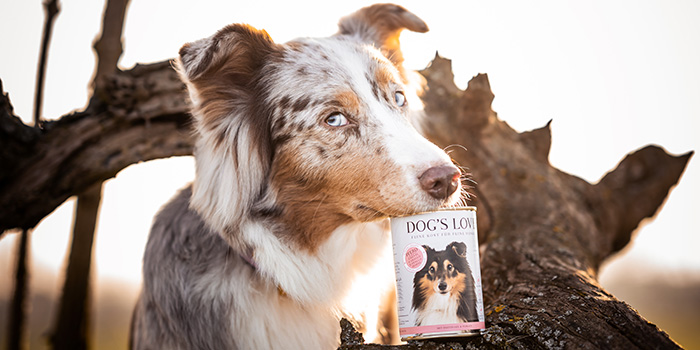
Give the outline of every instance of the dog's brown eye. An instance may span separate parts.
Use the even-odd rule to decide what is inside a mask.
[[[339,127],[344,126],[348,124],[348,120],[347,119],[343,114],[336,112],[327,117],[325,121],[329,126],[335,127]]]
[[[429,273],[435,273],[435,269],[432,265],[429,269]]]
[[[407,103],[406,98],[403,92],[399,91],[396,91],[395,94],[395,101],[398,107],[404,107],[406,104]]]
[[[448,264],[447,269],[450,273],[454,268],[452,264]]]

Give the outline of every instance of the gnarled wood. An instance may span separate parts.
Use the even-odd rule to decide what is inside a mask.
[[[516,133],[491,110],[492,92],[486,75],[480,74],[471,80],[465,92],[454,86],[450,61],[436,56],[431,66],[422,72],[429,84],[424,99],[429,119],[424,127],[428,137],[442,147],[457,144],[464,146],[466,151],[455,148],[450,155],[462,165],[467,166],[478,184],[475,189],[477,196],[471,204],[476,205],[480,232],[482,278],[487,326],[486,334],[479,337],[450,339],[448,344],[417,341],[401,348],[440,348],[591,349],[679,348],[666,334],[602,288],[596,280],[598,268],[603,260],[626,245],[641,220],[654,215],[671,188],[679,179],[692,153],[677,157],[671,156],[658,147],[650,146],[629,155],[596,186],[555,169],[548,162],[551,137],[549,125],[526,133]],[[343,349],[371,349],[374,347],[345,341]],[[346,340],[351,332],[345,325]]]
[[[596,185],[555,169],[547,161],[551,138],[549,126],[526,133],[516,133],[491,110],[492,94],[486,74],[476,76],[464,92],[454,85],[449,61],[438,57],[423,73],[429,85],[424,97],[429,119],[424,127],[428,137],[441,146],[460,144],[468,150],[453,149],[452,155],[462,166],[467,166],[478,184],[474,189],[482,248],[482,274],[488,330],[483,336],[450,340],[451,348],[518,348],[523,349],[674,348],[678,347],[666,334],[602,288],[596,280],[597,270],[604,259],[627,244],[631,233],[643,218],[653,216],[672,187],[678,180],[692,153],[677,157],[671,156],[657,147],[647,147],[630,155]],[[68,197],[138,161],[192,153],[184,89],[167,61],[118,73],[103,90],[99,90],[87,110],[45,125],[39,135],[14,122],[7,101],[0,99],[0,140],[17,153],[34,154],[27,160],[0,152],[0,207],[9,209],[0,212],[0,229],[31,227]],[[414,342],[403,348],[439,348],[448,346],[430,342]],[[342,344],[344,349],[373,349],[376,345],[359,345],[352,341]]]
[[[78,194],[94,184],[113,177],[126,166],[147,160],[192,154],[192,143],[186,95],[182,84],[168,61],[149,65],[140,65],[130,70],[111,75],[103,87],[98,89],[86,110],[65,116],[55,121],[44,123],[40,131],[33,131],[12,115],[10,107],[0,109],[0,146],[14,151],[0,153],[0,216],[0,233],[9,229],[34,227],[38,222],[71,196]],[[11,106],[7,98],[3,98],[0,105]]]

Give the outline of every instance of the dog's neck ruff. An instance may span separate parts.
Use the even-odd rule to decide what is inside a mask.
[[[320,245],[317,251],[312,254],[302,249],[293,247],[282,241],[262,223],[248,220],[239,233],[243,241],[235,247],[242,261],[272,286],[274,286],[288,297],[302,304],[309,305],[328,305],[347,293],[353,279],[360,275],[367,273],[372,264],[378,260],[389,240],[388,223],[383,221],[364,223],[356,222],[342,225],[335,229],[331,237]],[[243,244],[249,249],[240,249]]]
[[[247,254],[239,253],[239,255],[244,262],[249,266],[257,273],[259,273],[258,267],[255,261],[251,255]],[[287,293],[278,285],[276,286],[279,296],[286,297]]]

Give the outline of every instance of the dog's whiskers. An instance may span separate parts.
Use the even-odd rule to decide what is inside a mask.
[[[443,151],[448,154],[451,154],[452,151],[451,148],[459,148],[467,152],[468,150],[465,146],[458,144],[452,144],[443,148]]]

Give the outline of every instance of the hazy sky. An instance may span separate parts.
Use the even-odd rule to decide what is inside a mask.
[[[400,3],[424,19],[432,30],[426,34],[405,33],[401,38],[408,68],[423,69],[437,52],[453,60],[457,85],[463,87],[476,73],[488,73],[495,96],[493,110],[519,132],[540,127],[552,119],[553,142],[549,161],[558,168],[594,183],[630,152],[649,144],[659,144],[676,155],[700,148],[700,1],[603,1],[581,2],[545,1],[404,1]],[[182,44],[209,35],[228,23],[245,22],[268,31],[277,42],[301,36],[326,36],[335,32],[338,18],[372,2],[286,1],[246,2],[229,1],[131,0],[124,35],[125,51],[120,65],[127,68],[139,62],[153,62],[173,58]],[[193,178],[193,161],[188,157],[130,167],[106,184],[96,244],[96,269],[102,278],[119,278],[139,283],[141,257],[153,213],[178,189]],[[669,272],[690,271],[700,279],[700,223],[695,219],[699,208],[700,176],[697,158],[692,160],[678,187],[674,189],[660,215],[640,231],[631,247],[609,269],[649,278],[668,276]],[[45,95],[44,116],[52,119],[85,105],[94,61],[91,45],[99,29],[103,2],[92,0],[63,0],[51,43]],[[31,118],[35,74],[43,17],[40,0],[0,0],[0,77],[14,104],[16,113],[28,122]],[[34,263],[61,268],[68,242],[73,204],[72,199],[39,225],[32,235]],[[11,276],[14,236],[0,240],[0,276]],[[0,294],[10,294],[10,284],[0,280]]]

